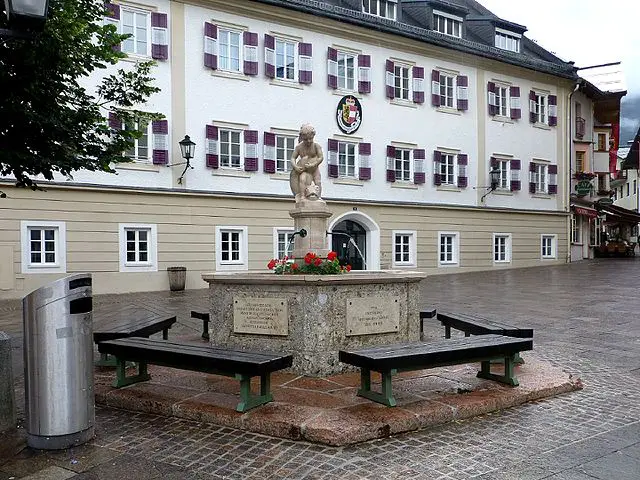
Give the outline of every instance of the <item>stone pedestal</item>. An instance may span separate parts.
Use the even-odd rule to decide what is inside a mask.
[[[327,226],[328,220],[332,215],[325,202],[322,199],[314,200],[303,199],[296,203],[296,207],[288,213],[294,220],[294,227],[295,231],[299,231],[304,228],[307,232],[307,237],[296,236],[294,246],[293,257],[299,259],[303,258],[308,252],[313,252],[321,257],[325,257],[330,250],[327,239]]]

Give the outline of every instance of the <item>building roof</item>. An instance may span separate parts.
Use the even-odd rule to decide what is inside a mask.
[[[494,47],[494,33],[488,34],[495,26],[510,29],[517,33],[525,32],[526,27],[501,19],[474,0],[406,0],[398,3],[398,21],[367,14],[362,12],[362,2],[358,0],[252,0],[261,3],[291,9],[386,33],[394,34],[442,47],[483,57],[568,79],[577,79],[576,70],[572,62],[565,62],[523,35],[521,39],[521,52],[517,53]],[[460,15],[469,17],[471,21],[465,23],[465,39],[442,34],[430,28],[431,17],[427,14],[432,8],[460,12]]]
[[[621,169],[640,169],[640,128],[639,128],[626,156],[625,160],[622,164]]]

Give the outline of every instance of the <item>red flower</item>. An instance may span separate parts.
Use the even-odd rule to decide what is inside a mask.
[[[311,264],[312,262],[312,257],[308,256],[310,255],[308,253],[304,258],[305,263],[307,264]]]
[[[327,260],[332,261],[336,259],[337,257],[337,253],[333,251],[330,251],[327,255]]]
[[[320,266],[322,262],[322,259],[320,258],[315,258],[314,265],[316,266]]]
[[[291,265],[291,269],[293,270],[297,270],[299,267],[300,266],[296,263],[294,263]]]
[[[351,265],[347,265],[346,267],[346,271],[349,272],[350,272],[352,268]]]
[[[276,266],[277,262],[275,259],[271,259],[267,266],[269,270],[271,270]]]

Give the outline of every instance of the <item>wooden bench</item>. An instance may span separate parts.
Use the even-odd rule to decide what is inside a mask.
[[[464,332],[466,337],[473,335],[481,335],[492,334],[520,338],[533,338],[533,329],[529,328],[522,328],[513,326],[498,322],[488,318],[474,314],[443,312],[437,312],[437,318],[445,328],[445,338],[451,338],[451,328]]]
[[[209,332],[209,327],[210,317],[209,313],[198,312],[192,310],[190,313],[191,318],[195,318],[203,321],[203,325],[202,338],[207,341],[210,339]]]
[[[533,349],[533,339],[516,338],[499,335],[484,335],[467,338],[462,338],[423,343],[415,343],[380,346],[354,351],[339,351],[339,361],[361,368],[361,384],[358,395],[391,407],[397,405],[392,393],[392,376],[398,372],[417,370],[450,365],[481,362],[481,369],[478,373],[477,377],[493,380],[512,386],[518,386],[518,381],[514,374],[514,365],[517,354],[521,351]],[[490,373],[490,361],[495,358],[504,358],[504,375]],[[381,392],[371,391],[371,370],[381,373]]]
[[[113,385],[118,388],[151,379],[146,366],[150,364],[233,377],[240,381],[240,394],[241,400],[236,407],[236,411],[243,412],[273,400],[270,390],[270,376],[271,372],[290,367],[292,363],[292,355],[284,355],[273,353],[238,350],[202,345],[180,343],[166,340],[143,338],[127,338],[98,343],[98,352],[111,355],[116,358],[116,378]],[[260,395],[254,395],[251,391],[250,378],[260,376]],[[126,377],[126,361],[137,362],[137,375]]]
[[[424,309],[419,312],[420,324],[420,340],[424,340],[424,320],[427,319],[434,318],[436,315],[436,308],[431,306]]]

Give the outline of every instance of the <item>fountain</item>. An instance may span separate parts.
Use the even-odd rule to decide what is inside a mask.
[[[419,340],[420,330],[418,311],[419,281],[427,276],[422,272],[402,270],[368,271],[331,275],[276,275],[272,271],[203,273],[202,278],[209,283],[211,303],[210,339],[213,345],[288,352],[294,355],[292,370],[297,373],[312,376],[325,376],[339,373],[348,368],[338,361],[338,350]],[[327,239],[327,223],[332,214],[321,196],[321,178],[318,166],[323,162],[322,149],[314,140],[315,131],[311,125],[302,125],[300,132],[300,142],[294,150],[291,161],[290,186],[295,198],[295,206],[289,213],[293,219],[296,238],[294,245],[293,257],[301,260],[309,251],[325,258],[329,251]]]

